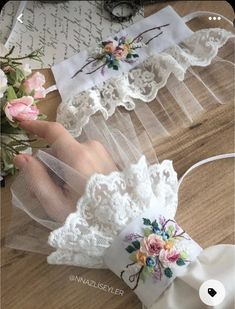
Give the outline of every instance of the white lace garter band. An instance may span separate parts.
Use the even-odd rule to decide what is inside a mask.
[[[167,7],[122,31],[114,38],[109,38],[95,48],[81,52],[66,60],[56,65],[52,69],[56,82],[57,87],[62,97],[62,102],[57,111],[57,121],[61,123],[75,136],[79,136],[83,128],[89,121],[90,117],[100,111],[106,120],[112,116],[118,106],[123,106],[127,110],[132,110],[143,102],[150,102],[155,99],[160,89],[166,85],[171,74],[179,81],[183,81],[187,70],[194,66],[204,67],[209,65],[216,56],[219,50],[234,34],[223,29],[219,28],[204,29],[194,32],[189,29],[185,22],[196,16],[192,15],[182,18],[168,5]],[[190,91],[182,87],[181,97],[185,97],[185,102],[179,103],[180,107],[191,122],[193,116],[203,111],[202,106],[191,95]],[[178,83],[174,82],[169,89],[173,96],[178,100],[176,90]],[[204,15],[200,11],[198,15]]]

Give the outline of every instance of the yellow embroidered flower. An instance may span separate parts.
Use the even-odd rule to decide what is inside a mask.
[[[171,250],[172,249],[174,244],[173,243],[172,241],[167,241],[166,243],[165,241],[164,249],[167,250]]]
[[[146,259],[146,255],[142,252],[138,250],[136,253],[136,255],[137,263],[141,265],[145,265]]]

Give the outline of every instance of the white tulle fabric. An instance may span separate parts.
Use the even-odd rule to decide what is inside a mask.
[[[159,164],[155,164],[148,166],[145,156],[142,156],[137,163],[132,165],[121,172],[114,172],[106,176],[101,174],[95,174],[88,180],[84,194],[78,202],[75,211],[68,216],[63,226],[51,232],[48,241],[50,245],[56,249],[48,258],[48,262],[52,264],[64,264],[75,265],[85,267],[104,268],[105,266],[103,259],[104,252],[111,244],[114,238],[129,223],[150,207],[150,201],[153,195],[157,198],[156,208],[160,206],[167,208],[170,215],[174,217],[177,206],[177,175],[173,168],[171,161],[166,160]]]
[[[212,28],[200,30],[194,33],[180,44],[174,45],[161,53],[153,53],[150,57],[138,66],[132,69],[128,72],[123,73],[117,78],[112,78],[105,82],[90,89],[82,92],[70,99],[63,101],[59,106],[57,112],[57,121],[61,123],[75,136],[79,136],[83,128],[89,121],[90,117],[99,111],[103,114],[104,118],[107,119],[113,115],[118,106],[122,106],[129,111],[135,109],[136,105],[151,101],[156,98],[158,91],[166,85],[170,75],[173,74],[178,81],[184,81],[186,70],[193,66],[199,66],[204,67],[209,65],[216,56],[220,47],[221,47],[231,38],[235,35],[221,28]],[[204,110],[198,102],[193,108],[197,111]],[[190,118],[190,112],[186,112]]]

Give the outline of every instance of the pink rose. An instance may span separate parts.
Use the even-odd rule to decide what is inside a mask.
[[[44,75],[39,72],[37,72],[23,82],[23,87],[26,93],[29,94],[33,91],[35,91],[34,96],[35,100],[36,99],[44,98],[46,95],[45,89],[43,86],[45,83],[45,79]]]
[[[7,103],[4,110],[6,115],[9,120],[13,122],[15,120],[19,121],[28,120],[36,120],[38,116],[39,112],[38,108],[34,105],[32,105],[34,101],[34,98],[30,96],[24,96],[24,97],[16,99],[14,99],[8,102]]]
[[[165,268],[173,264],[177,261],[180,256],[180,253],[175,249],[173,248],[169,250],[161,250],[159,255],[159,259]]]
[[[113,54],[116,59],[118,60],[125,59],[127,55],[129,50],[128,51],[128,46],[126,45],[122,45],[118,47],[117,47],[114,52]]]
[[[144,238],[143,242],[143,246],[141,247],[141,251],[148,253],[146,254],[152,256],[157,256],[163,247],[165,242],[163,241],[161,236],[154,234],[152,234],[147,237]]]

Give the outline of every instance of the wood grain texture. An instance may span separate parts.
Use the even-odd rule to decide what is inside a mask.
[[[1,275],[2,289],[2,296],[1,303],[3,309],[42,309],[124,309],[141,309],[141,305],[131,290],[117,277],[107,270],[92,270],[75,267],[47,265],[45,256],[11,249],[4,246],[5,233],[10,221],[11,207],[10,185],[15,177],[9,177],[5,188],[1,189],[1,198],[2,202],[1,211],[1,239],[2,249],[1,253],[2,267]],[[196,241],[205,247],[221,243],[234,243],[234,161],[230,159],[210,163],[193,171],[184,181],[179,193],[179,206],[176,219]],[[176,136],[172,137],[157,145],[156,150],[159,160],[168,159],[173,160],[175,169],[180,177],[194,162],[214,155],[234,151],[234,105],[222,105],[207,112],[190,127],[181,130]],[[181,16],[197,10],[207,10],[221,13],[232,20],[234,18],[231,6],[225,1],[171,1],[163,3],[158,3],[145,8],[146,17],[167,5],[172,5]],[[70,280],[70,275],[75,275],[111,286],[115,289],[124,290],[124,296],[118,296]],[[56,110],[61,98],[57,92],[52,92],[40,104],[41,111],[48,115],[48,120],[55,120]],[[209,22],[207,18],[200,18],[189,23],[190,27],[195,30],[205,27],[220,26],[230,29],[228,25],[223,22],[213,21]],[[48,70],[43,70],[50,86],[54,83],[52,73]]]

